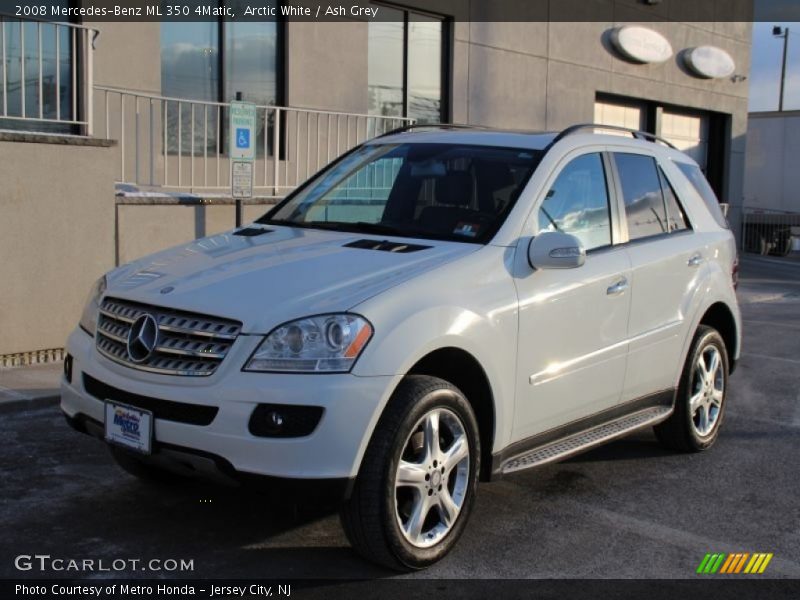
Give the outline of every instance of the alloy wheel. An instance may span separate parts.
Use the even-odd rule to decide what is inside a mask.
[[[470,460],[469,442],[463,423],[453,411],[445,408],[435,408],[421,417],[405,441],[395,476],[395,515],[402,534],[411,545],[420,548],[430,547],[442,540],[453,527],[464,503],[469,482]]]
[[[724,395],[725,378],[721,355],[717,347],[713,345],[708,345],[698,354],[692,377],[691,396],[689,402],[689,406],[693,427],[699,436],[704,437],[712,432],[718,421],[721,412]]]

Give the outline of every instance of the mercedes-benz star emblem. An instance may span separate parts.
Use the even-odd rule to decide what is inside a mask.
[[[156,319],[150,314],[146,313],[141,315],[135,320],[130,329],[127,340],[127,349],[128,355],[133,362],[138,363],[144,362],[153,352],[157,346],[159,329]]]

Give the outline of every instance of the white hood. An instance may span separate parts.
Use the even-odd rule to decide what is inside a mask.
[[[297,318],[321,313],[346,311],[369,298],[418,275],[477,250],[479,245],[429,240],[401,240],[430,248],[405,253],[347,247],[343,245],[360,239],[383,240],[381,236],[273,226],[268,226],[269,233],[251,237],[223,233],[157,253],[119,268],[109,274],[107,295],[155,305],[235,319],[243,322],[243,333],[266,333],[279,324]]]

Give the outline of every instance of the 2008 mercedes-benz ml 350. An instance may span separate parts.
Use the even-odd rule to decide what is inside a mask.
[[[662,444],[679,451],[702,451],[716,442],[724,416],[728,379],[740,351],[740,318],[735,295],[737,261],[734,240],[714,194],[695,161],[663,140],[641,132],[578,125],[558,133],[536,134],[430,125],[394,132],[368,141],[331,163],[253,224],[170,249],[114,269],[96,283],[69,343],[60,405],[72,427],[106,441],[121,467],[142,478],[201,476],[233,484],[254,480],[310,498],[330,497],[340,504],[342,526],[354,547],[367,558],[399,570],[423,568],[445,556],[465,529],[479,483],[565,458],[638,429],[652,426]]]

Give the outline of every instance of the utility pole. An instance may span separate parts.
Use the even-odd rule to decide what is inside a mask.
[[[773,36],[780,38],[783,38],[783,46],[782,67],[780,84],[779,107],[779,112],[783,112],[784,108],[785,79],[786,75],[787,61],[789,34],[789,28],[787,27],[773,26]]]

